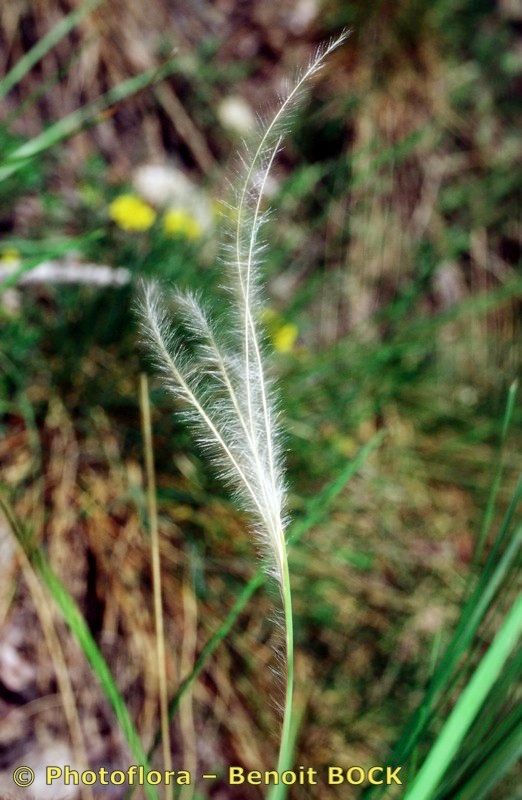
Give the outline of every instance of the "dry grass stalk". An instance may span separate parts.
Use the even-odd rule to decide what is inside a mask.
[[[166,670],[166,656],[162,600],[160,552],[154,464],[150,407],[147,376],[142,374],[140,378],[140,397],[147,482],[147,499],[151,546],[151,556],[153,583],[154,613],[156,632],[160,711],[164,768],[167,772],[172,770],[172,762],[168,705],[168,690]],[[165,785],[165,796],[167,800],[170,795],[169,787]]]

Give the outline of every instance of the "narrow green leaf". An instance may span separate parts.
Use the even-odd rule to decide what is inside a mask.
[[[40,552],[36,551],[33,556],[32,562],[46,584],[70,629],[80,646],[99,681],[106,697],[112,707],[121,730],[137,763],[150,770],[147,757],[143,749],[139,735],[131,719],[124,700],[117,687],[111,672],[102,654],[92,636],[81,613],[74,600],[53,571]],[[145,789],[148,797],[154,800],[157,796],[156,791],[147,785]]]
[[[58,85],[69,73],[74,63],[81,59],[84,52],[83,48],[76,48],[69,56],[66,60],[55,69],[44,79],[39,79],[32,91],[23,94],[23,98],[19,98],[16,104],[2,120],[0,126],[0,131],[8,131],[16,120],[20,119],[27,109],[32,107],[54,87]],[[87,39],[85,46],[86,48],[89,43]]]
[[[519,686],[522,673],[522,651],[511,662],[504,670],[502,676],[496,683],[486,703],[474,722],[473,727],[459,751],[459,756],[452,765],[444,782],[441,786],[437,798],[452,797],[456,787],[462,784],[466,775],[474,774],[478,767],[482,765],[500,745],[506,736],[510,734],[513,727],[522,726],[522,707],[516,705],[514,709],[509,710],[513,702],[514,688]]]
[[[495,786],[520,759],[522,755],[522,724],[518,724],[504,740],[494,752],[489,755],[487,760],[480,765],[465,785],[452,796],[452,800],[481,800],[489,796],[490,792]]]
[[[57,237],[37,239],[31,239],[15,237],[2,238],[2,249],[14,249],[18,251],[23,258],[33,256],[43,258],[53,258],[62,256],[73,250],[76,251],[86,244],[91,243],[101,236],[101,231],[94,230],[80,236],[68,237]]]
[[[89,13],[101,4],[102,0],[86,0],[81,6],[67,15],[59,22],[26,53],[20,58],[12,68],[0,81],[0,99],[3,99],[13,87],[63,38]]]
[[[519,528],[514,534],[501,558],[498,559],[497,547],[493,549],[483,570],[479,583],[462,610],[460,619],[453,636],[436,670],[433,678],[419,707],[406,727],[402,736],[393,751],[392,758],[393,763],[404,763],[410,755],[432,717],[434,707],[446,689],[455,683],[455,671],[461,658],[467,651],[477,631],[479,626],[516,558],[522,544],[522,528]],[[519,498],[519,486],[509,512],[514,509]],[[503,525],[497,539],[503,542],[506,532]]]
[[[296,543],[311,529],[324,520],[334,501],[352,478],[361,468],[369,456],[380,444],[383,438],[383,433],[378,433],[362,447],[355,457],[350,461],[334,480],[330,483],[314,498],[308,502],[305,512],[301,518],[292,523],[288,535],[288,541],[290,545]]]
[[[480,562],[486,540],[494,517],[496,505],[496,501],[501,484],[504,464],[503,459],[505,445],[509,428],[513,414],[518,386],[518,382],[514,381],[509,388],[505,411],[503,418],[499,448],[498,458],[481,529],[477,539],[474,557],[474,565]]]
[[[4,180],[26,165],[37,155],[49,149],[61,141],[70,137],[87,125],[96,121],[97,116],[113,105],[142,90],[151,84],[162,80],[175,70],[175,59],[171,59],[159,68],[152,68],[122,82],[95,100],[85,105],[58,121],[52,124],[40,134],[18,147],[8,155],[0,165],[0,181]]]
[[[66,623],[82,650],[99,682],[106,697],[113,710],[120,728],[128,744],[133,757],[138,765],[143,765],[146,770],[150,769],[148,758],[144,751],[139,735],[129,714],[127,707],[108,666],[74,600],[48,563],[41,549],[35,546],[27,532],[17,520],[7,503],[0,496],[0,508],[34,568],[47,587],[57,606],[60,610]],[[146,784],[144,788],[148,800],[159,800],[155,787]]]
[[[495,686],[495,693],[488,701],[477,721],[476,728],[466,742],[466,749],[474,758],[480,750],[490,749],[502,731],[498,721],[502,715],[505,721],[509,720],[510,716],[508,709],[513,700],[514,691],[515,687],[519,687],[522,676],[522,651],[519,651],[512,660]],[[517,706],[514,710],[522,722],[522,706]]]
[[[414,781],[405,794],[404,800],[430,800],[451,761],[455,756],[461,743],[510,655],[515,647],[522,632],[522,596],[519,596],[515,601],[494,640],[458,700],[429,753]]]
[[[24,258],[21,263],[0,280],[0,294],[7,289],[17,284],[22,276],[36,267],[44,261],[63,257],[72,252],[79,253],[88,244],[96,240],[100,236],[96,230],[91,233],[83,236],[37,242],[31,241],[24,243],[16,239],[2,240],[2,247],[6,250],[10,248],[18,250]]]

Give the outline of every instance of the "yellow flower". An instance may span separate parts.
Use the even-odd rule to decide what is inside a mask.
[[[129,194],[122,194],[112,201],[109,207],[109,213],[112,220],[121,228],[126,231],[143,231],[147,230],[154,224],[156,217],[156,213],[153,208],[137,196]]]
[[[333,440],[334,444],[337,451],[348,458],[352,458],[355,454],[357,450],[357,444],[354,438],[350,436],[346,435],[335,436]]]
[[[190,240],[194,240],[200,237],[202,233],[202,229],[200,223],[193,215],[181,208],[172,208],[166,212],[163,221],[163,226],[165,233],[169,236],[181,236]]]
[[[0,258],[0,262],[6,265],[18,265],[20,262],[20,254],[18,250],[14,248],[9,248],[1,252]]]
[[[273,332],[272,337],[274,348],[281,353],[289,353],[293,350],[299,331],[297,326],[292,323],[285,323]]]

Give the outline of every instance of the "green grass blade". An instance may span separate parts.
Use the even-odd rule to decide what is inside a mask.
[[[102,236],[102,232],[98,230],[94,229],[77,236],[51,236],[47,238],[36,239],[32,239],[14,236],[2,237],[2,248],[6,250],[13,249],[20,253],[21,258],[41,257],[42,260],[62,257],[72,251],[77,251],[94,242]]]
[[[445,690],[453,684],[455,677],[455,671],[461,658],[467,651],[484,617],[514,562],[522,544],[522,528],[518,528],[499,561],[496,550],[490,554],[477,587],[463,608],[459,622],[452,638],[437,669],[420,706],[413,716],[404,733],[393,752],[392,763],[403,763],[410,755],[432,717],[433,709]],[[497,538],[501,540],[505,535],[503,526]],[[520,487],[514,498],[518,501]]]
[[[37,551],[32,561],[47,586],[62,614],[67,624],[80,646],[99,681],[106,697],[112,707],[121,730],[138,765],[142,765],[148,770],[148,759],[143,749],[139,735],[131,719],[125,702],[117,687],[111,672],[102,654],[92,636],[83,617],[74,600],[55,574],[41,553]],[[153,800],[157,797],[156,791],[147,786],[147,796]]]
[[[442,631],[439,630],[435,636],[432,648],[429,671],[429,681],[433,681],[440,654],[442,643]],[[414,775],[417,771],[417,767],[420,757],[420,743],[418,740],[413,748],[409,763],[409,768],[410,774]],[[421,722],[421,727],[425,725],[430,714],[430,706],[421,706],[421,709],[426,712],[422,715]]]
[[[402,338],[414,343],[420,342],[432,332],[444,325],[460,320],[475,314],[486,314],[490,310],[514,297],[520,297],[522,290],[522,280],[519,276],[497,288],[467,298],[459,303],[432,316],[420,316],[413,320],[411,324],[404,326]]]
[[[17,120],[22,116],[27,109],[32,107],[54,87],[58,85],[69,73],[72,67],[81,57],[83,52],[79,47],[70,56],[66,61],[51,72],[47,78],[40,80],[32,91],[24,95],[24,96],[1,121],[0,130],[7,131],[12,125]]]
[[[481,764],[465,785],[452,796],[452,800],[481,800],[489,796],[490,792],[494,787],[520,759],[522,755],[522,724],[518,724],[494,752],[489,755],[487,761]]]
[[[514,381],[509,388],[505,411],[502,424],[498,458],[481,529],[477,541],[474,556],[474,565],[480,562],[486,540],[494,517],[496,505],[496,501],[501,484],[504,465],[503,459],[506,440],[513,414],[518,386],[518,382]]]
[[[501,678],[497,683],[494,696],[490,697],[477,722],[476,726],[470,737],[466,741],[466,749],[471,757],[476,758],[480,751],[490,749],[495,742],[497,737],[501,734],[501,727],[498,720],[503,716],[503,723],[509,721],[511,715],[506,711],[513,699],[513,688],[520,686],[520,681],[522,677],[522,650],[517,653],[512,661],[506,668]],[[522,706],[515,706],[515,713],[522,723]]]
[[[480,766],[487,761],[513,729],[522,725],[522,708],[517,703],[513,690],[519,686],[522,675],[522,652],[518,652],[503,671],[481,712],[474,721],[473,727],[459,751],[458,761],[454,762],[439,790],[437,800],[453,797],[456,788],[464,784],[468,776],[473,775]]]
[[[513,521],[515,514],[522,499],[522,476],[518,481],[511,500],[505,514],[498,534],[492,546],[488,558],[484,567],[484,571],[491,570],[491,565],[495,560],[498,555],[508,536],[510,527]]]
[[[473,777],[479,768],[495,759],[497,752],[504,747],[505,741],[511,738],[514,730],[520,730],[522,726],[522,709],[517,708],[496,722],[493,732],[483,742],[478,744],[473,751],[469,752],[467,757],[462,755],[464,749],[460,749],[458,760],[451,767],[446,780],[442,783],[436,796],[436,800],[446,800],[455,796]],[[479,716],[474,722],[474,730],[480,736],[481,732],[481,721]],[[490,695],[496,695],[497,691],[496,685]],[[465,741],[469,749],[469,736]],[[489,697],[486,705],[490,703]]]
[[[89,13],[101,4],[102,0],[86,0],[81,6],[67,15],[59,22],[26,53],[16,63],[12,68],[0,81],[0,100],[4,98],[13,87],[64,37]]]
[[[288,535],[288,541],[290,545],[296,543],[309,531],[324,520],[332,504],[351,479],[362,467],[370,455],[380,444],[383,438],[383,433],[377,433],[372,439],[363,446],[352,460],[340,472],[337,478],[331,482],[314,498],[308,502],[305,512],[299,519],[292,523]]]
[[[145,753],[138,733],[131,718],[124,700],[117,686],[105,659],[94,639],[75,601],[48,563],[42,551],[32,543],[30,536],[16,519],[8,504],[0,496],[0,507],[14,533],[30,560],[35,570],[47,587],[71,632],[77,641],[100,684],[105,696],[113,710],[119,726],[137,765],[143,765],[145,770],[150,769],[148,757]],[[148,800],[158,800],[158,795],[154,787],[146,784],[144,788]]]
[[[58,143],[70,137],[87,125],[94,122],[99,114],[113,105],[142,90],[148,86],[163,79],[173,72],[175,68],[175,59],[170,59],[159,68],[154,67],[122,82],[98,98],[52,124],[40,134],[21,145],[9,154],[0,165],[0,181],[4,180],[26,165],[37,155],[49,149]]]
[[[466,734],[516,645],[522,632],[522,596],[519,596],[515,601],[494,640],[458,700],[429,753],[414,781],[405,794],[404,800],[430,800],[434,793],[451,761],[455,757]]]
[[[177,711],[184,693],[201,673],[206,663],[216,650],[220,643],[228,636],[239,616],[255,593],[265,582],[265,573],[257,572],[254,576],[243,588],[224,621],[206,643],[196,661],[192,670],[181,683],[176,693],[169,704],[169,718],[172,719]],[[158,734],[155,738],[153,747],[150,752],[159,744],[161,738]]]
[[[6,250],[11,248],[19,251],[22,257],[21,263],[11,272],[7,276],[0,280],[0,294],[7,289],[16,285],[22,276],[33,269],[44,261],[63,257],[72,252],[81,253],[89,243],[94,242],[100,235],[96,230],[88,234],[80,236],[37,242],[29,241],[25,242],[16,238],[2,240],[2,247]]]

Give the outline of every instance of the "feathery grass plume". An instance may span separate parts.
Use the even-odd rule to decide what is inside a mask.
[[[167,390],[184,405],[184,415],[196,434],[200,444],[251,519],[252,531],[262,549],[264,566],[280,587],[283,607],[286,645],[286,682],[285,705],[278,769],[288,769],[291,763],[291,725],[293,682],[293,633],[291,596],[286,541],[285,488],[273,388],[267,373],[263,343],[258,321],[261,303],[259,271],[263,247],[259,235],[267,213],[262,211],[263,195],[269,173],[280,146],[291,112],[299,102],[308,83],[320,70],[329,54],[345,41],[348,33],[344,33],[319,49],[313,59],[281,101],[277,111],[262,133],[251,157],[244,160],[244,173],[237,196],[232,240],[227,249],[228,281],[224,287],[232,297],[229,310],[229,336],[224,339],[199,298],[194,293],[172,290],[165,295],[165,289],[153,282],[144,284],[138,308],[143,336]]]

